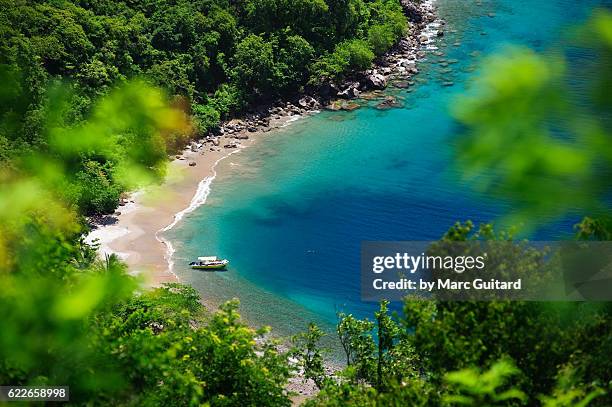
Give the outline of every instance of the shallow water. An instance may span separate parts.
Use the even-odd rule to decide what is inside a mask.
[[[203,295],[216,301],[237,297],[241,299],[243,316],[256,323],[273,325],[276,331],[285,334],[303,329],[308,321],[315,320],[330,330],[339,309],[362,315],[369,314],[376,305],[360,302],[359,255],[360,242],[364,240],[419,240],[438,239],[456,220],[490,221],[513,211],[508,203],[481,195],[463,182],[450,163],[458,127],[447,112],[457,93],[461,93],[473,77],[480,58],[511,43],[525,45],[542,51],[553,48],[564,41],[568,26],[582,21],[599,1],[558,0],[554,1],[485,0],[480,7],[473,1],[439,0],[439,12],[447,21],[446,34],[437,44],[446,58],[460,61],[450,65],[451,73],[441,73],[437,57],[430,54],[412,91],[389,90],[403,98],[403,108],[381,111],[369,106],[352,112],[325,112],[303,119],[280,131],[268,133],[252,147],[223,161],[207,202],[166,234],[175,246],[175,271],[183,281],[193,284]],[[228,272],[211,273],[191,270],[185,266],[193,256],[215,254],[232,259]],[[540,229],[538,236],[552,238],[569,233],[577,218],[569,218]],[[444,80],[453,80],[455,87],[442,87]]]

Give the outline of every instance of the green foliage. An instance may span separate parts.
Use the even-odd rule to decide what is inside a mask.
[[[296,89],[299,85],[304,83],[308,77],[308,69],[315,54],[314,48],[302,37],[298,35],[291,35],[289,30],[281,32],[279,36],[274,36],[272,41],[266,41],[260,36],[251,34],[238,44],[233,59],[233,69],[231,75],[234,82],[240,87],[255,95],[262,94],[277,94]]]
[[[339,339],[346,356],[346,364],[353,368],[355,378],[357,381],[366,380],[373,377],[376,362],[374,357],[375,349],[375,343],[372,337],[372,332],[374,328],[374,323],[366,319],[360,320],[350,314],[338,313],[338,323],[336,328]]]
[[[323,352],[326,350],[321,348],[319,343],[321,338],[326,334],[314,323],[310,323],[306,332],[299,333],[292,338],[293,347],[291,351],[292,356],[297,359],[298,368],[302,369],[304,378],[312,380],[320,390],[325,382],[326,375],[323,357]]]
[[[57,263],[66,258],[68,253],[56,250],[46,267],[47,274],[37,274],[38,270],[21,267],[18,273],[1,275],[3,288],[0,294],[0,308],[6,316],[2,323],[0,359],[0,380],[4,383],[24,384],[70,383],[72,396],[76,401],[81,394],[98,392],[116,387],[119,379],[105,358],[92,346],[91,331],[88,327],[88,317],[93,314],[108,309],[109,305],[127,296],[135,286],[123,272],[125,267],[113,262],[107,269],[98,263],[91,264],[86,272],[70,273],[68,283],[53,275],[59,271]]]
[[[219,111],[210,105],[206,105],[194,104],[192,107],[192,112],[198,131],[202,134],[206,134],[210,130],[215,128],[219,126],[220,120],[220,115]]]
[[[608,241],[612,240],[612,219],[604,215],[596,219],[589,217],[585,217],[580,223],[576,225],[577,232],[576,237],[581,240],[589,240]]]
[[[387,405],[394,403],[416,405],[510,405],[535,404],[541,401],[554,406],[582,402],[586,405],[609,405],[609,394],[604,391],[612,379],[610,361],[606,355],[612,352],[612,315],[609,304],[516,302],[504,301],[477,302],[463,301],[438,301],[406,298],[402,315],[389,315],[386,302],[382,302],[379,311],[375,313],[375,325],[367,320],[360,321],[349,315],[341,314],[337,329],[347,360],[348,369],[335,380],[326,382],[320,394],[310,405],[331,406],[352,403],[359,405]],[[471,221],[451,227],[439,242],[436,250],[442,251],[449,241],[512,239],[512,233],[495,231],[490,224],[475,228]],[[525,252],[520,251],[508,255],[521,258],[520,267],[529,268],[540,262],[545,253],[534,251]],[[505,254],[492,251],[488,255],[495,259],[503,259]],[[563,372],[571,372],[570,378]]]
[[[347,40],[337,45],[333,52],[323,56],[318,61],[314,63],[312,68],[313,74],[311,82],[316,83],[332,80],[340,79],[350,72],[368,69],[371,65],[374,58],[374,54],[365,40]]]
[[[45,149],[24,151],[20,157],[13,157],[10,165],[1,171],[2,191],[0,198],[0,270],[9,270],[16,268],[43,270],[47,263],[53,271],[56,264],[58,274],[67,273],[63,256],[73,256],[76,250],[71,243],[82,229],[76,221],[76,213],[88,213],[101,210],[114,210],[121,187],[131,187],[150,181],[160,174],[166,159],[165,144],[171,134],[185,132],[186,122],[183,113],[167,106],[161,92],[137,82],[125,86],[96,103],[88,120],[76,126],[66,127],[62,116],[70,96],[65,87],[58,86],[49,91],[49,102],[40,116],[41,144],[45,144]],[[5,111],[0,127],[10,138],[12,127],[20,125],[20,111],[10,108],[10,103],[25,97],[18,91],[10,95],[10,99],[2,101]],[[56,243],[66,241],[60,250],[53,247]],[[60,256],[55,265],[54,255]]]
[[[244,96],[238,87],[231,85],[223,84],[215,91],[214,96],[211,100],[211,103],[220,114],[221,118],[226,118],[233,113],[240,111],[243,107]]]
[[[193,100],[195,93],[195,88],[191,78],[193,78],[193,66],[188,63],[189,56],[185,54],[176,57],[170,60],[165,60],[155,64],[148,69],[147,75],[155,85],[163,87],[172,94],[184,95]]]
[[[277,61],[275,65],[276,69],[276,80],[280,89],[294,89],[296,84],[304,84],[308,78],[309,68],[315,55],[315,51],[311,44],[305,39],[298,35],[288,35],[285,40],[281,42],[283,44],[278,51]]]
[[[233,58],[233,63],[232,78],[239,86],[257,92],[264,92],[270,90],[273,86],[272,82],[274,69],[273,50],[272,45],[261,37],[255,34],[251,34],[237,44],[236,51]]]
[[[395,338],[399,332],[399,327],[388,314],[388,301],[383,300],[380,304],[380,309],[375,314],[378,341],[377,354],[377,365],[376,388],[380,391],[383,387],[383,365],[384,361],[383,356],[393,348]]]
[[[246,405],[290,405],[283,388],[290,373],[286,357],[269,344],[256,345],[256,339],[266,331],[257,332],[241,323],[236,312],[237,302],[228,303],[210,318],[204,313],[194,288],[174,284],[131,297],[135,285],[124,273],[124,267],[114,259],[105,263],[98,263],[68,286],[62,281],[46,277],[18,276],[11,278],[3,277],[3,283],[12,288],[0,293],[0,309],[11,310],[3,322],[0,380],[5,383],[22,384],[69,383],[71,387],[71,400],[75,402],[96,401],[114,404],[159,405],[200,405],[205,402],[215,405],[241,406]]]
[[[131,186],[152,180],[160,171],[166,156],[165,145],[188,129],[184,112],[168,106],[162,92],[136,81],[115,90],[93,104],[88,119],[67,127],[63,116],[71,95],[62,85],[49,90],[49,102],[41,116],[41,126],[45,147],[12,159],[11,165],[1,170],[0,221],[0,310],[4,315],[0,338],[0,382],[16,385],[69,385],[73,404],[137,405],[154,406],[216,405],[231,406],[256,405],[290,405],[284,388],[290,372],[286,354],[277,352],[275,344],[261,337],[267,330],[255,331],[241,322],[237,311],[238,301],[227,303],[213,316],[206,314],[194,289],[176,284],[145,292],[137,292],[138,282],[126,274],[126,266],[114,255],[97,261],[94,249],[84,243],[78,213],[113,210],[122,185]],[[17,110],[4,105],[3,130],[18,122]],[[21,91],[3,93],[4,97],[20,100]]]
[[[466,126],[466,135],[460,140],[459,161],[468,176],[475,180],[477,186],[486,192],[507,197],[513,201],[516,215],[509,223],[519,223],[528,219],[530,225],[537,225],[539,219],[560,216],[570,210],[592,213],[597,217],[605,215],[610,188],[609,177],[601,176],[610,172],[612,130],[606,118],[612,106],[609,94],[604,95],[602,90],[610,80],[610,62],[612,58],[612,41],[609,34],[612,23],[612,16],[609,11],[599,11],[588,23],[581,38],[589,38],[575,44],[594,56],[584,66],[568,65],[562,55],[544,56],[522,48],[514,48],[487,60],[471,94],[458,100],[454,110],[459,121]],[[574,69],[587,69],[595,74],[595,80],[583,85],[593,91],[577,92],[570,85],[578,75]]]
[[[83,163],[83,169],[76,174],[76,187],[78,196],[70,198],[85,214],[102,213],[107,213],[111,212],[116,208],[122,189],[120,185],[112,184],[112,176],[109,163],[103,165],[96,161],[87,161]]]
[[[509,361],[501,360],[493,365],[488,371],[481,373],[474,369],[466,369],[459,371],[449,373],[445,376],[445,380],[451,389],[448,394],[444,396],[444,401],[451,405],[483,406],[482,407],[514,405],[517,402],[524,403],[526,400],[526,395],[518,389],[514,388],[504,388],[511,377],[521,372]]]
[[[321,393],[307,405],[332,406],[351,404],[368,406],[401,405],[534,405],[540,401],[548,405],[608,405],[608,394],[602,390],[610,381],[609,341],[612,323],[608,306],[602,307],[590,304],[573,304],[551,305],[537,303],[485,302],[442,302],[407,299],[402,317],[396,322],[386,313],[384,303],[376,314],[379,326],[383,327],[381,338],[377,332],[366,333],[370,338],[363,338],[364,332],[358,329],[340,329],[342,343],[379,341],[376,350],[365,357],[376,365],[375,373],[365,380],[356,380],[355,367],[358,362],[351,362],[344,372],[332,380],[325,381]],[[343,326],[355,324],[350,316]]]
[[[435,389],[425,381],[417,378],[403,381],[399,383],[395,382],[389,383],[386,392],[379,393],[372,386],[361,384],[356,384],[349,381],[343,381],[333,384],[329,383],[318,393],[316,397],[303,404],[308,407],[317,406],[335,407],[348,406],[377,406],[381,407],[390,406],[436,406],[441,405],[441,401],[437,397]]]
[[[340,55],[345,57],[348,62],[348,70],[363,70],[367,69],[371,66],[374,55],[367,45],[365,41],[359,40],[354,40],[342,43],[341,43],[334,52],[338,52]]]
[[[417,378],[418,357],[415,353],[407,332],[403,331],[399,320],[388,313],[388,302],[384,301],[380,303],[380,309],[375,314],[375,323],[367,319],[360,320],[349,314],[338,313],[337,333],[346,357],[347,365],[344,377],[354,384],[366,383],[376,387],[379,391],[385,388],[391,387],[400,382]]]
[[[341,381],[336,384],[328,384],[320,390],[316,397],[309,400],[303,405],[306,407],[324,406],[328,407],[355,406],[376,406],[376,391],[371,387],[362,385],[358,385],[345,381]]]
[[[543,407],[567,407],[571,406],[580,407],[586,407],[595,399],[606,394],[605,391],[592,385],[581,384],[577,378],[574,371],[570,368],[566,367],[559,372],[557,384],[551,396],[543,395],[539,397]]]
[[[376,55],[381,55],[388,51],[398,40],[406,34],[408,27],[408,22],[402,11],[401,7],[397,2],[391,1],[384,1],[378,0],[372,4],[370,13],[372,23],[367,31],[367,39],[372,49]]]
[[[609,347],[608,341],[600,341],[594,346],[595,338],[589,338],[589,332],[599,331],[603,337],[609,336],[612,328],[609,306],[602,307],[592,304],[574,303],[553,305],[548,303],[499,301],[491,302],[436,302],[408,299],[404,306],[404,326],[413,332],[411,339],[416,353],[421,356],[425,367],[435,381],[439,381],[449,371],[478,366],[488,366],[505,357],[510,357],[522,372],[521,387],[532,399],[539,394],[548,394],[553,388],[559,366],[570,363],[584,373],[583,381],[588,382],[595,380],[604,383],[610,380],[606,361],[599,359],[600,351]],[[445,238],[460,241],[471,238],[476,235],[491,239],[508,236],[494,232],[490,225],[474,230],[471,222],[464,225],[459,224],[450,229]],[[522,267],[529,268],[529,263],[539,262],[540,255],[535,251],[530,254],[511,254],[524,257],[521,263]]]
[[[289,373],[286,355],[280,354],[270,345],[256,345],[256,340],[264,331],[257,332],[241,323],[237,312],[238,300],[225,303],[211,318],[203,315],[198,295],[193,288],[174,284],[142,294],[116,306],[111,314],[100,316],[95,330],[101,333],[99,339],[107,356],[118,364],[118,368],[127,382],[126,387],[118,396],[131,394],[132,402],[138,405],[200,405],[207,402],[214,406],[272,405],[281,406],[290,404],[283,390]]]
[[[395,45],[396,39],[392,27],[388,25],[375,25],[369,28],[368,35],[368,40],[369,44],[373,51],[377,55],[381,55],[391,48],[394,43]]]

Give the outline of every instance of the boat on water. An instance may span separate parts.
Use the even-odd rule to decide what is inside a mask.
[[[205,256],[201,257],[198,257],[197,260],[189,263],[192,269],[203,269],[216,270],[225,269],[228,264],[229,264],[229,260],[225,259],[220,259],[216,256]]]

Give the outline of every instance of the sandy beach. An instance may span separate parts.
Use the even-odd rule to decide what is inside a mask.
[[[216,174],[216,166],[222,160],[241,151],[256,142],[263,131],[248,133],[249,138],[240,140],[237,148],[223,148],[227,143],[237,143],[234,137],[220,136],[219,148],[208,142],[196,149],[189,147],[168,164],[167,174],[163,182],[131,193],[113,215],[106,216],[95,227],[85,240],[89,243],[96,241],[99,245],[99,255],[103,258],[107,255],[115,253],[128,264],[130,274],[141,276],[144,280],[146,286],[157,286],[169,282],[178,282],[177,276],[172,273],[172,245],[161,237],[161,233],[177,224],[185,214],[192,211],[204,203]],[[285,126],[302,116],[292,115],[273,119],[264,131],[268,132]]]

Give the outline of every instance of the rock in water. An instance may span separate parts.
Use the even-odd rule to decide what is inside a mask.
[[[352,85],[342,91],[338,93],[338,97],[347,99],[351,99],[359,97],[360,93],[358,89],[357,90],[358,82],[356,87]]]
[[[376,89],[380,90],[385,88],[387,86],[387,82],[385,76],[381,74],[377,73],[372,73],[366,77],[366,86],[371,89]]]
[[[310,96],[305,96],[301,98],[300,98],[298,102],[298,105],[305,109],[315,109],[319,107],[319,103],[317,100]]]
[[[326,109],[334,111],[337,111],[342,109],[342,103],[339,101],[332,101],[328,106],[327,104]]]
[[[405,89],[409,87],[410,85],[411,84],[407,81],[398,81],[392,84],[397,88]]]
[[[383,102],[379,103],[376,107],[377,109],[382,110],[388,110],[386,109],[401,107],[401,103],[398,102],[395,97],[391,96],[387,96]]]
[[[344,102],[342,105],[342,110],[348,111],[352,111],[357,109],[360,108],[360,105],[356,103],[350,102]]]

